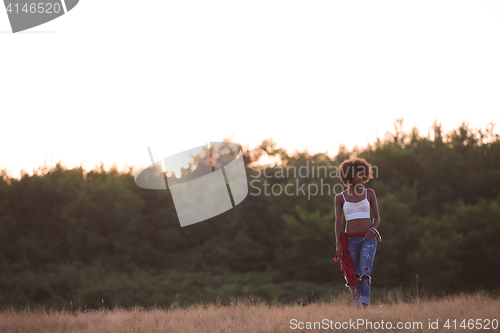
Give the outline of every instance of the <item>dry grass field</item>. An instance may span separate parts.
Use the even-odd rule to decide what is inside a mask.
[[[384,301],[372,303],[367,309],[357,309],[350,305],[347,294],[341,295],[331,302],[318,302],[306,305],[267,305],[263,302],[250,300],[242,301],[235,301],[228,305],[215,304],[203,305],[193,305],[187,308],[177,308],[163,309],[159,308],[147,309],[136,307],[132,309],[107,309],[80,311],[56,311],[40,309],[27,309],[23,311],[5,311],[0,313],[0,332],[10,333],[19,332],[67,333],[80,332],[90,333],[121,332],[139,333],[156,332],[330,332],[448,332],[452,331],[485,332],[499,332],[500,300],[480,292],[470,295],[462,295],[439,298],[414,299],[404,301],[402,295],[388,296]]]

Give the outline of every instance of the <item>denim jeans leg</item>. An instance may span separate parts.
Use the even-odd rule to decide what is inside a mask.
[[[360,303],[359,286],[357,289],[359,290],[355,291],[354,288],[355,287],[348,285],[350,286],[348,286],[351,293],[352,299],[352,300],[354,307],[360,307]]]
[[[348,236],[347,238],[349,253],[350,254],[354,269],[356,274],[359,276],[360,273],[359,268],[359,260],[360,246],[359,237],[352,237]],[[348,285],[352,297],[354,307],[360,307],[360,286],[358,282],[357,290],[354,292],[354,286]]]
[[[359,299],[360,303],[366,304],[370,304],[371,280],[371,274],[373,266],[373,262],[376,251],[377,241],[375,237],[371,239],[366,239],[361,241],[360,251],[358,255],[358,269],[360,272],[358,283],[360,296]]]

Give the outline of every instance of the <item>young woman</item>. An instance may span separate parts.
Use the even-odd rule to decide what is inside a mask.
[[[377,235],[381,241],[380,235],[376,229],[379,225],[380,220],[376,196],[373,190],[363,188],[363,184],[373,177],[371,165],[363,159],[356,158],[343,161],[339,168],[340,178],[343,184],[349,188],[335,196],[335,204],[336,260],[340,258],[346,281],[346,285],[351,291],[354,306],[359,308],[361,303],[366,308],[370,302],[371,276],[377,245]],[[346,225],[345,232],[342,232],[343,218],[342,220],[342,211],[346,217]],[[373,223],[370,219],[370,207],[373,214]]]

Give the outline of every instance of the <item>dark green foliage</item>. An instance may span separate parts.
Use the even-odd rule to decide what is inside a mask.
[[[265,154],[278,159],[288,168],[325,167],[327,174],[304,177],[284,173],[280,167],[248,169],[249,196],[232,210],[200,223],[180,228],[170,190],[145,190],[136,186],[132,174],[97,169],[87,173],[80,168],[68,170],[58,164],[51,170],[41,169],[33,176],[25,175],[19,180],[0,173],[0,308],[23,307],[29,304],[44,304],[51,307],[88,308],[141,305],[183,306],[197,302],[227,301],[232,297],[252,297],[283,302],[326,300],[344,290],[344,280],[337,263],[333,261],[335,248],[333,196],[343,189],[338,177],[332,177],[340,163],[351,155],[362,157],[374,166],[374,178],[366,186],[376,190],[381,220],[379,229],[384,240],[378,246],[373,275],[373,290],[386,290],[398,287],[414,288],[416,273],[419,277],[420,289],[436,293],[468,291],[483,288],[493,290],[498,284],[490,273],[498,271],[500,247],[497,236],[500,232],[500,140],[490,127],[484,132],[470,130],[465,123],[457,130],[445,135],[435,123],[433,139],[420,137],[414,128],[410,135],[402,132],[402,120],[397,120],[395,133],[371,146],[351,152],[341,145],[338,155],[332,159],[324,154],[309,155],[306,151],[290,155],[270,139],[252,151],[242,149],[247,166]],[[323,185],[325,193],[307,195],[308,187],[320,189]],[[275,193],[288,184],[289,195]],[[296,192],[304,184],[305,194]]]

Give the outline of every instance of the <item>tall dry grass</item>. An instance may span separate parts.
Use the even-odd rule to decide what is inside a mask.
[[[500,320],[500,298],[489,296],[482,291],[467,295],[449,296],[440,299],[433,297],[408,299],[400,295],[390,295],[382,301],[373,303],[366,309],[356,309],[351,305],[347,293],[340,295],[329,302],[319,302],[306,305],[267,305],[263,302],[251,300],[235,301],[228,305],[215,304],[195,305],[185,308],[172,307],[168,309],[155,308],[145,309],[137,306],[132,309],[106,309],[87,311],[54,311],[42,309],[28,309],[21,311],[5,311],[0,313],[0,332],[42,332],[46,333],[71,332],[99,333],[112,332],[245,332],[286,332],[290,331],[301,332],[392,332],[396,331],[419,332],[444,332],[455,331],[452,321],[450,330],[444,327],[445,321],[457,319],[457,329],[464,330],[458,326],[463,319],[473,319],[475,324],[477,319],[493,319]],[[355,322],[359,319],[371,321],[373,325],[390,322],[394,325],[398,322],[421,322],[423,327],[412,329],[377,329],[364,326],[335,330],[335,322]],[[324,320],[333,322],[333,329],[319,328],[317,323],[316,329],[300,329],[290,323],[293,319],[304,324],[318,322],[326,326]],[[438,329],[429,329],[429,322],[436,322],[438,319]],[[464,329],[470,332],[481,331],[475,327]],[[490,325],[486,332],[500,331]]]

